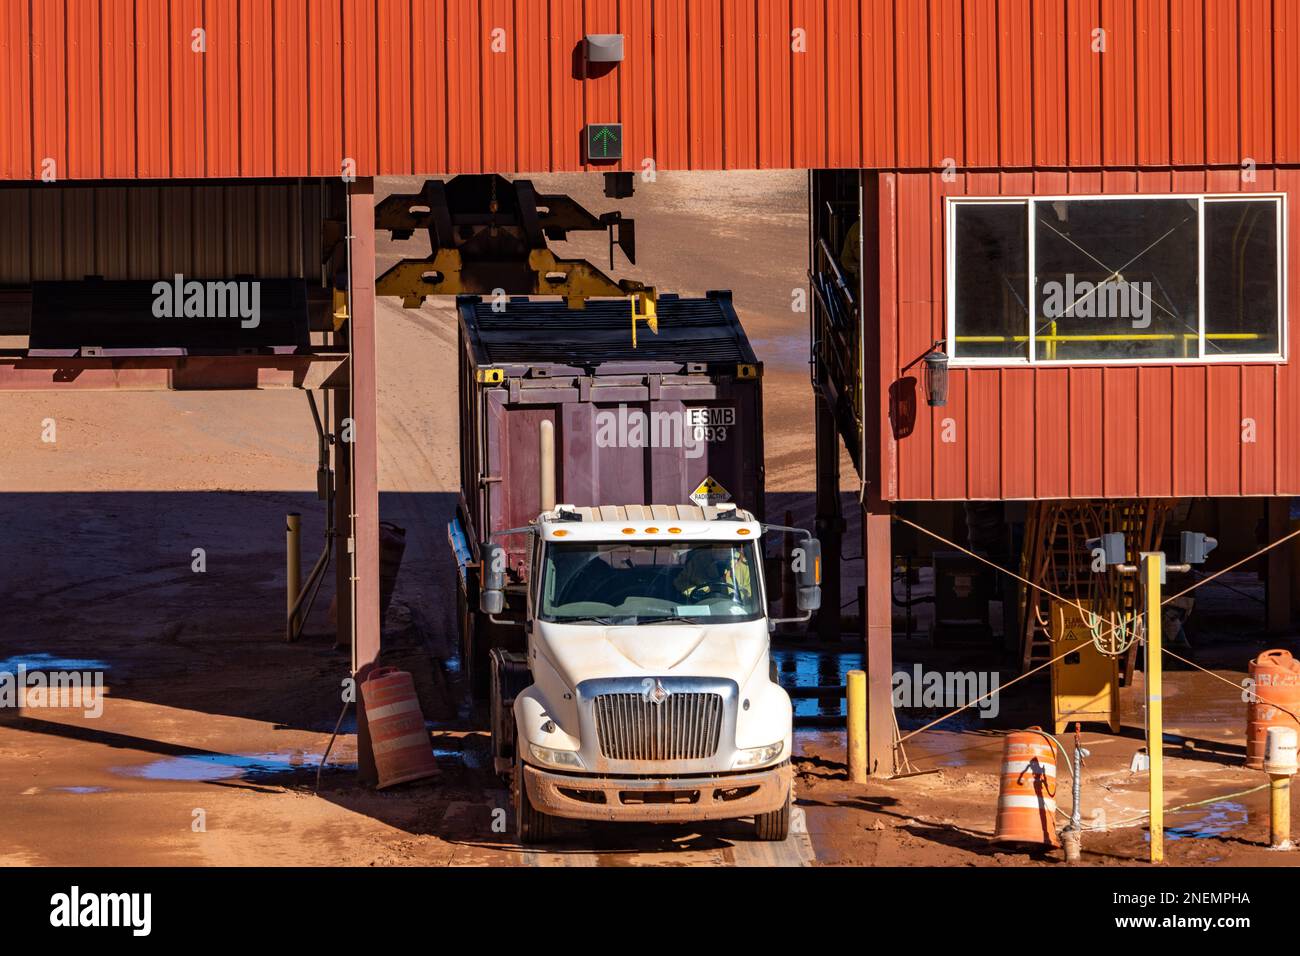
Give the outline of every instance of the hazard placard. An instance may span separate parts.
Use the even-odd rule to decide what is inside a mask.
[[[690,495],[691,500],[701,507],[716,505],[731,501],[731,495],[723,486],[709,475],[704,479]]]

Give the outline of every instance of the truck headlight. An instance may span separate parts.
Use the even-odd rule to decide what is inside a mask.
[[[529,743],[529,751],[534,760],[544,765],[564,769],[582,769],[584,766],[581,759],[576,751],[560,750],[544,747]]]
[[[758,766],[774,761],[782,755],[785,743],[781,741],[767,746],[739,751],[733,763],[733,769],[737,769]]]

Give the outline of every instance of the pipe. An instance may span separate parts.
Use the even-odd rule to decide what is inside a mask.
[[[291,642],[294,638],[297,628],[297,608],[301,592],[301,517],[300,513],[289,513],[286,517],[286,575],[287,597],[286,641]]]
[[[1270,847],[1274,849],[1288,849],[1292,847],[1290,836],[1291,827],[1290,822],[1290,776],[1282,774],[1270,774]]]
[[[325,538],[324,545],[305,582],[299,590],[296,600],[290,610],[287,641],[292,642],[299,637],[319,591],[331,557],[335,528],[334,512],[335,504],[335,475],[330,468],[330,448],[335,439],[326,430],[313,394],[309,389],[306,393],[318,437],[318,485],[323,485],[325,508]]]
[[[867,733],[866,710],[866,675],[864,670],[850,670],[847,675],[847,713],[848,763],[850,782],[866,784],[867,776]]]
[[[539,425],[539,468],[541,511],[550,512],[554,510],[556,505],[556,465],[554,423],[544,419]]]

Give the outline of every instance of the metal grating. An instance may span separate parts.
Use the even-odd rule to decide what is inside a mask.
[[[616,693],[599,695],[593,698],[600,749],[603,756],[613,760],[692,760],[712,757],[717,752],[721,734],[724,698],[717,693],[673,693],[658,704],[651,703],[637,693]]]

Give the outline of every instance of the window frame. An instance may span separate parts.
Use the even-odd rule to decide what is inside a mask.
[[[1087,194],[944,196],[945,314],[945,338],[952,368],[1005,367],[1047,367],[1208,365],[1223,364],[1287,364],[1289,357],[1287,282],[1287,250],[1288,220],[1287,193],[1272,191],[1265,192],[1201,193]],[[1033,213],[1036,203],[1106,201],[1196,200],[1198,227],[1197,258],[1198,336],[1196,357],[1044,359],[1036,358],[1037,298],[1036,252],[1037,218]],[[1278,320],[1278,351],[1255,354],[1207,355],[1205,351],[1205,208],[1207,203],[1262,201],[1271,199],[1277,208],[1276,225]],[[961,357],[957,354],[956,333],[956,217],[959,206],[974,205],[1023,205],[1027,219],[1028,348],[1025,357]]]

